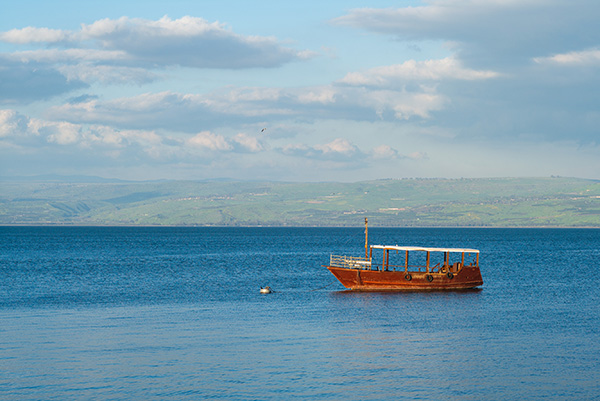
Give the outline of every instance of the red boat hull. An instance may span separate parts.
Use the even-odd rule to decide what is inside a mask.
[[[413,291],[436,290],[452,290],[469,289],[477,287],[483,284],[482,276],[478,267],[474,266],[464,266],[460,271],[451,274],[445,273],[435,273],[375,270],[355,269],[331,266],[327,266],[328,269],[341,283],[345,287],[352,290],[363,291],[401,291],[406,290]]]

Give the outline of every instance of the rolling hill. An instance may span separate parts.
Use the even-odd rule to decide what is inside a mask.
[[[353,183],[324,182],[318,183],[224,181],[185,181],[129,182],[79,178],[74,182],[64,182],[55,178],[4,180],[0,183],[0,225],[166,225],[189,226],[358,226],[366,216],[377,226],[425,226],[538,227],[600,227],[600,181],[570,178],[411,179],[366,181]]]

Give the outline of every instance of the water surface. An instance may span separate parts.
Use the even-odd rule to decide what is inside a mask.
[[[479,291],[424,293],[348,293],[323,266],[331,253],[360,256],[364,250],[363,229],[322,228],[148,228],[0,227],[0,399],[12,400],[67,399],[376,399],[448,399],[453,400],[556,399],[575,400],[600,399],[599,293],[600,229],[369,229],[371,243],[480,248],[484,284]],[[269,285],[277,292],[260,296],[259,287]]]

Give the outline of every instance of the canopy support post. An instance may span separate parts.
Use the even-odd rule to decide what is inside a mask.
[[[365,260],[368,260],[368,220],[369,219],[365,218]]]

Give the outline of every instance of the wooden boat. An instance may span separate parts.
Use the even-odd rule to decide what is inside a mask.
[[[368,220],[365,218],[365,258],[358,257],[331,255],[328,270],[348,289],[359,291],[395,291],[452,290],[469,289],[481,286],[483,282],[479,267],[479,250],[464,248],[441,248],[410,246],[386,245],[368,245]]]

